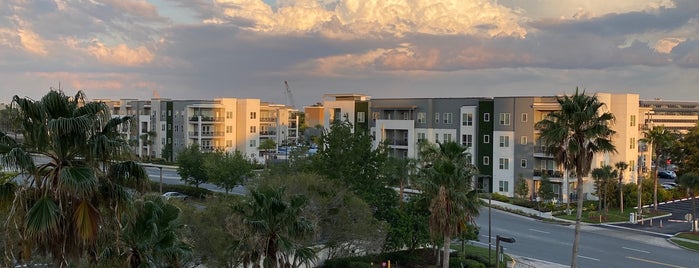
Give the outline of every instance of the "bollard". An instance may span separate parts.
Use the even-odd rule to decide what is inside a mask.
[[[660,220],[659,228],[663,228],[663,222],[664,221]]]
[[[653,227],[653,220],[651,217],[649,226],[652,227]]]

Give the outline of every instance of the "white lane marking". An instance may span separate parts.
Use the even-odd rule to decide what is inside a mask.
[[[537,232],[546,234],[550,234],[550,232],[543,231],[534,229],[528,229],[535,232]]]
[[[621,247],[624,249],[625,249],[629,250],[643,253],[650,254],[650,252],[642,250],[631,248],[625,247]]]
[[[596,261],[600,261],[600,260],[595,258],[583,256],[582,255],[578,255],[578,257],[592,260]]]

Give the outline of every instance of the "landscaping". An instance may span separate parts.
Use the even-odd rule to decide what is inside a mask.
[[[690,250],[699,251],[699,234],[695,233],[681,233],[670,239],[671,241],[680,246]],[[681,239],[676,239],[679,238]],[[691,241],[686,241],[689,240]],[[695,241],[697,242],[692,242]]]
[[[344,268],[367,267],[381,267],[384,262],[387,264],[390,260],[392,268],[427,268],[436,267],[436,257],[435,250],[430,248],[425,248],[412,251],[402,251],[362,256],[354,257],[332,259],[326,261],[324,267],[329,268]],[[453,244],[450,248],[455,251],[450,254],[450,267],[495,267],[496,258],[495,253],[495,248],[493,247],[490,257],[490,263],[488,260],[489,256],[487,248],[471,245],[465,245],[465,254],[461,254],[461,246]],[[511,261],[510,257],[506,255],[504,263],[501,263],[500,267],[506,267],[506,263]]]

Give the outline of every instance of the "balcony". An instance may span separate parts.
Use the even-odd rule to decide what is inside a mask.
[[[540,177],[544,174],[545,174],[550,178],[562,178],[563,176],[563,171],[555,170],[535,170],[537,169],[533,170],[533,176],[536,177]]]
[[[275,131],[260,131],[260,135],[275,135],[278,133]]]
[[[188,132],[189,136],[200,136],[204,137],[223,136],[225,132],[221,131],[204,131],[200,132],[196,131],[192,131]]]
[[[202,116],[201,116],[201,121],[204,122],[223,122],[225,118],[223,117]],[[190,123],[191,122],[195,122],[199,121],[199,116],[193,116],[189,118]]]
[[[277,121],[276,118],[265,117],[261,117],[263,118],[260,118],[260,122],[275,122]]]
[[[387,144],[390,146],[408,146],[408,142],[406,138],[406,140],[398,140],[386,139]]]
[[[546,152],[545,147],[541,146],[535,146],[533,151],[533,155],[534,157],[543,158],[553,158],[553,155],[550,154]]]

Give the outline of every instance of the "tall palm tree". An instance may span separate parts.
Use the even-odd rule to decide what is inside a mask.
[[[438,153],[432,155],[422,170],[424,177],[421,183],[424,198],[430,201],[429,209],[430,213],[430,230],[433,236],[443,238],[442,267],[449,267],[449,248],[452,237],[458,234],[459,230],[465,230],[465,226],[471,224],[478,215],[478,205],[477,192],[473,190],[471,177],[475,174],[475,170],[471,164],[467,162],[468,156],[466,149],[456,142],[447,142],[443,144],[439,144]]]
[[[572,252],[571,267],[577,267],[577,257],[579,249],[580,225],[583,206],[583,188],[584,178],[590,172],[593,156],[598,153],[615,152],[615,147],[610,140],[615,132],[609,126],[614,119],[613,115],[602,110],[605,104],[599,101],[596,95],[586,95],[584,91],[582,93],[576,88],[575,94],[571,96],[565,95],[557,99],[561,109],[550,114],[535,125],[541,132],[541,141],[547,152],[553,155],[556,161],[567,169],[574,170],[577,178],[577,210],[575,232]]]
[[[680,176],[679,181],[683,187],[688,189],[691,194],[692,198],[692,219],[696,221],[696,206],[695,199],[697,190],[699,190],[699,174],[693,172],[689,172],[684,174]],[[695,233],[699,230],[693,230]]]
[[[605,165],[604,167],[592,169],[591,174],[594,179],[595,179],[595,183],[597,188],[599,200],[599,207],[600,213],[604,208],[605,212],[608,208],[607,201],[609,198],[609,194],[608,192],[610,179],[617,177],[616,172],[611,166]]]
[[[262,187],[251,190],[246,201],[236,208],[242,220],[241,225],[262,241],[258,245],[263,247],[257,252],[261,252],[264,267],[269,268],[283,266],[286,259],[296,251],[302,252],[306,248],[301,246],[293,239],[299,239],[311,234],[314,229],[314,225],[302,216],[302,210],[306,203],[305,196],[292,196],[287,199],[284,195],[285,188]]]
[[[626,162],[622,161],[620,161],[614,164],[617,171],[619,182],[619,199],[620,211],[623,215],[624,211],[623,188],[623,178],[625,170],[629,168],[629,166]]]
[[[131,196],[124,187],[128,185],[142,191],[146,186],[147,176],[142,167],[127,159],[130,154],[127,141],[118,133],[119,126],[129,121],[131,117],[111,117],[109,109],[104,103],[87,101],[83,93],[79,92],[74,96],[66,96],[63,92],[51,90],[40,101],[14,96],[13,103],[20,111],[22,141],[17,141],[1,134],[5,138],[0,139],[0,160],[6,165],[20,169],[26,179],[21,182],[14,193],[11,211],[5,226],[16,230],[6,230],[6,234],[13,232],[19,233],[20,241],[12,241],[14,246],[29,246],[22,249],[27,259],[35,252],[49,256],[57,266],[68,266],[87,252],[92,262],[97,261],[96,239],[99,233],[111,231],[104,227],[119,225],[109,223],[118,220],[123,211],[129,208]]]
[[[659,166],[661,160],[660,158],[664,149],[668,147],[670,143],[673,139],[673,133],[662,126],[657,126],[643,132],[644,138],[640,140],[648,144],[651,148],[651,154],[656,160],[655,170],[652,170],[654,184],[653,203],[655,212],[658,210],[658,202],[657,198],[658,186],[658,179],[657,174]]]

